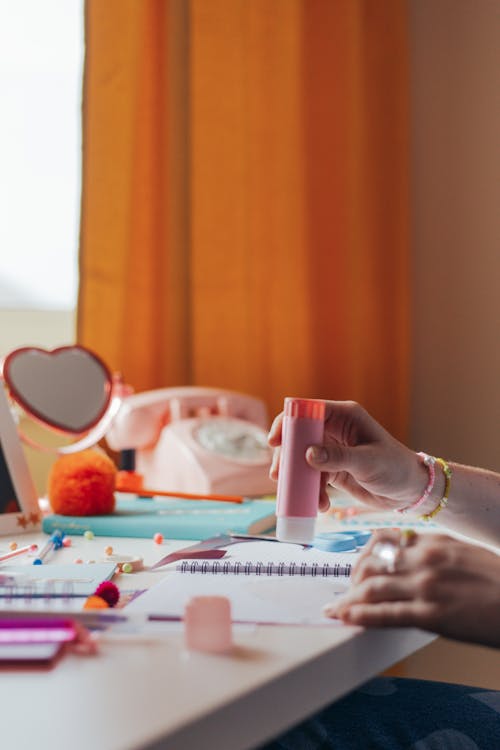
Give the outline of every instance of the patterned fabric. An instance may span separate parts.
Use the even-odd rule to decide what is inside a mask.
[[[376,678],[264,747],[260,750],[500,750],[500,692],[454,684],[397,678]]]

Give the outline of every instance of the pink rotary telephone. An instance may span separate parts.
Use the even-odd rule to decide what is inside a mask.
[[[155,390],[127,396],[107,433],[107,442],[112,449],[118,451],[134,449],[136,453],[136,469],[144,478],[145,485],[162,491],[251,495],[275,494],[276,484],[268,477],[271,460],[271,451],[267,444],[267,431],[268,425],[266,407],[261,400],[244,394],[215,388],[179,387]]]

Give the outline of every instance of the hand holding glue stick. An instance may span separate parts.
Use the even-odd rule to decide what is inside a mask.
[[[295,398],[286,398],[282,426],[282,438],[277,495],[277,514],[276,537],[281,541],[309,544],[314,540],[316,518],[319,504],[321,475],[309,465],[306,459],[306,452],[310,445],[322,444],[324,428],[325,401]]]
[[[337,617],[353,625],[384,627],[419,627],[445,636],[500,648],[500,604],[498,596],[500,558],[496,552],[437,533],[416,533],[410,529],[380,529],[360,556],[352,574],[349,592],[335,600],[323,613],[330,617]],[[498,547],[500,535],[500,475],[490,470],[462,465],[441,459],[432,472],[426,454],[416,453],[394,437],[362,407],[353,401],[325,401],[324,434],[322,441],[313,440],[298,452],[320,477],[319,510],[328,510],[327,483],[344,491],[372,509],[396,512],[395,524],[401,526],[401,513],[418,509],[419,517]],[[286,445],[288,441],[285,422],[286,415],[279,414],[270,429],[269,442],[274,449],[271,477],[276,478],[287,473]],[[393,547],[390,559],[382,553],[389,546]],[[279,513],[291,515],[289,504]]]

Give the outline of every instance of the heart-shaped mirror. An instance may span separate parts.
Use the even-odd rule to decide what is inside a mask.
[[[53,428],[71,434],[81,434],[88,431],[98,423],[106,412],[111,398],[112,382],[111,374],[106,366],[95,354],[80,346],[66,346],[51,351],[47,351],[34,347],[28,347],[15,350],[6,357],[3,368],[3,375],[13,399],[32,417]]]

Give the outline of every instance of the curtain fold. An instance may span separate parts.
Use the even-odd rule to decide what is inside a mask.
[[[274,415],[286,395],[358,399],[401,438],[405,436],[408,412],[409,342],[408,78],[406,4],[396,0],[374,3],[367,0],[148,0],[86,0],[87,50],[85,68],[83,182],[78,323],[79,342],[94,349],[138,390],[186,384],[219,386],[260,396]]]

